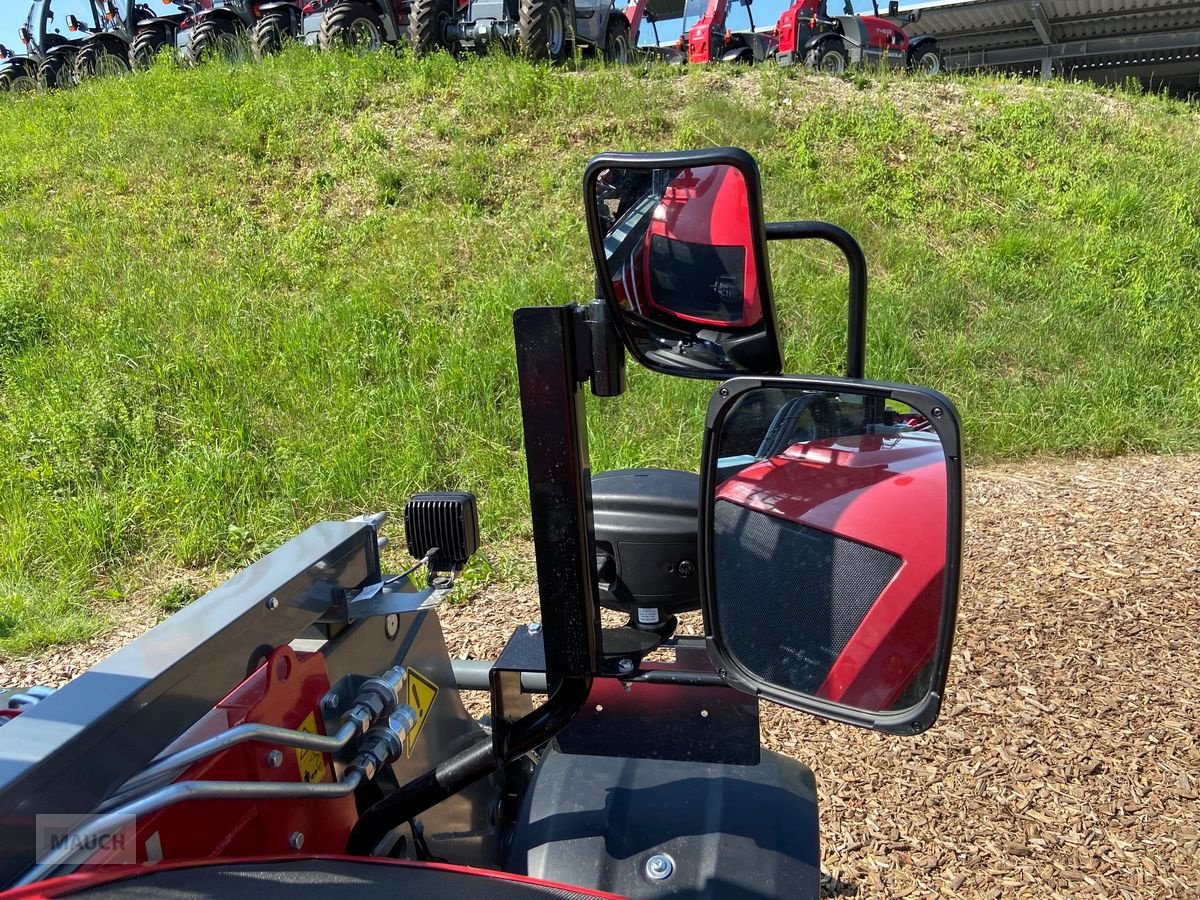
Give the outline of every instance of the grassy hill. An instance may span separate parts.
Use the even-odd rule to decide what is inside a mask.
[[[102,628],[111,604],[187,568],[226,568],[259,555],[315,519],[400,506],[415,489],[464,488],[480,494],[486,545],[500,549],[500,578],[525,578],[530,568],[512,549],[528,531],[510,320],[515,307],[589,299],[591,285],[580,190],[583,163],[598,151],[743,145],[761,161],[769,218],[827,218],[859,236],[871,263],[870,376],[931,384],[953,397],[963,413],[969,460],[1197,449],[1200,435],[1200,109],[1174,100],[1061,84],[866,76],[840,80],[787,69],[550,69],[512,60],[316,55],[298,48],[262,65],[155,70],[54,95],[0,100],[0,650],[16,651]],[[711,387],[632,371],[626,397],[590,404],[593,466],[696,465],[702,409]],[[770,248],[790,371],[837,372],[844,364],[845,272],[833,252],[805,244]]]

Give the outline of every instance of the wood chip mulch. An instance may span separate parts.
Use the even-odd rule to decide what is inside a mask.
[[[835,897],[1200,897],[1200,526],[1200,456],[1025,463],[968,470],[964,571],[956,646],[942,718],[932,730],[914,739],[881,736],[763,705],[763,744],[801,759],[815,770],[820,798],[825,895]],[[442,617],[452,657],[494,658],[515,624],[538,618],[533,592],[487,589],[471,603],[443,606]],[[115,634],[36,659],[0,659],[0,683],[60,683],[144,628],[124,622]]]

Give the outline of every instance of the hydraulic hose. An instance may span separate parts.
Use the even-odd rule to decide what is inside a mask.
[[[479,780],[495,772],[500,766],[542,745],[572,720],[586,701],[593,680],[589,677],[563,678],[544,704],[505,730],[506,738],[497,754],[491,736],[483,739],[377,802],[362,814],[352,831],[347,846],[350,855],[370,855],[389,832]]]

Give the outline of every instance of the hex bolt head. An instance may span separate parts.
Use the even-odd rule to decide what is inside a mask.
[[[275,749],[268,752],[266,759],[268,767],[273,769],[278,768],[283,764],[283,754],[279,749]]]
[[[630,659],[621,659],[618,663],[618,671],[622,674],[628,674],[633,672],[634,668],[634,662]]]
[[[674,864],[672,858],[666,854],[655,854],[648,859],[645,866],[645,874],[650,880],[657,881],[662,881],[668,879],[673,874],[674,868]]]
[[[289,838],[289,846],[294,850],[298,851],[302,849],[304,842],[304,834],[301,832],[293,832]]]
[[[527,632],[531,635],[535,635],[540,634],[541,630],[541,624],[537,622],[527,624],[526,628]]]
[[[321,699],[321,704],[324,709],[331,710],[336,710],[340,704],[340,700],[336,692],[330,691]]]

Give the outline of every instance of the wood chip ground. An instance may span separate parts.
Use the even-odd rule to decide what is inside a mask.
[[[964,571],[957,640],[943,715],[934,729],[915,739],[885,737],[763,706],[763,743],[803,761],[815,770],[820,798],[824,889],[827,896],[1000,898],[1200,897],[1200,748],[1197,737],[1200,702],[1200,456],[1025,463],[969,470]],[[538,618],[532,591],[489,590],[471,603],[443,608],[443,618],[452,656],[494,658],[514,624]],[[60,683],[145,628],[148,621],[132,616],[110,636],[35,659],[0,659],[0,684]]]

